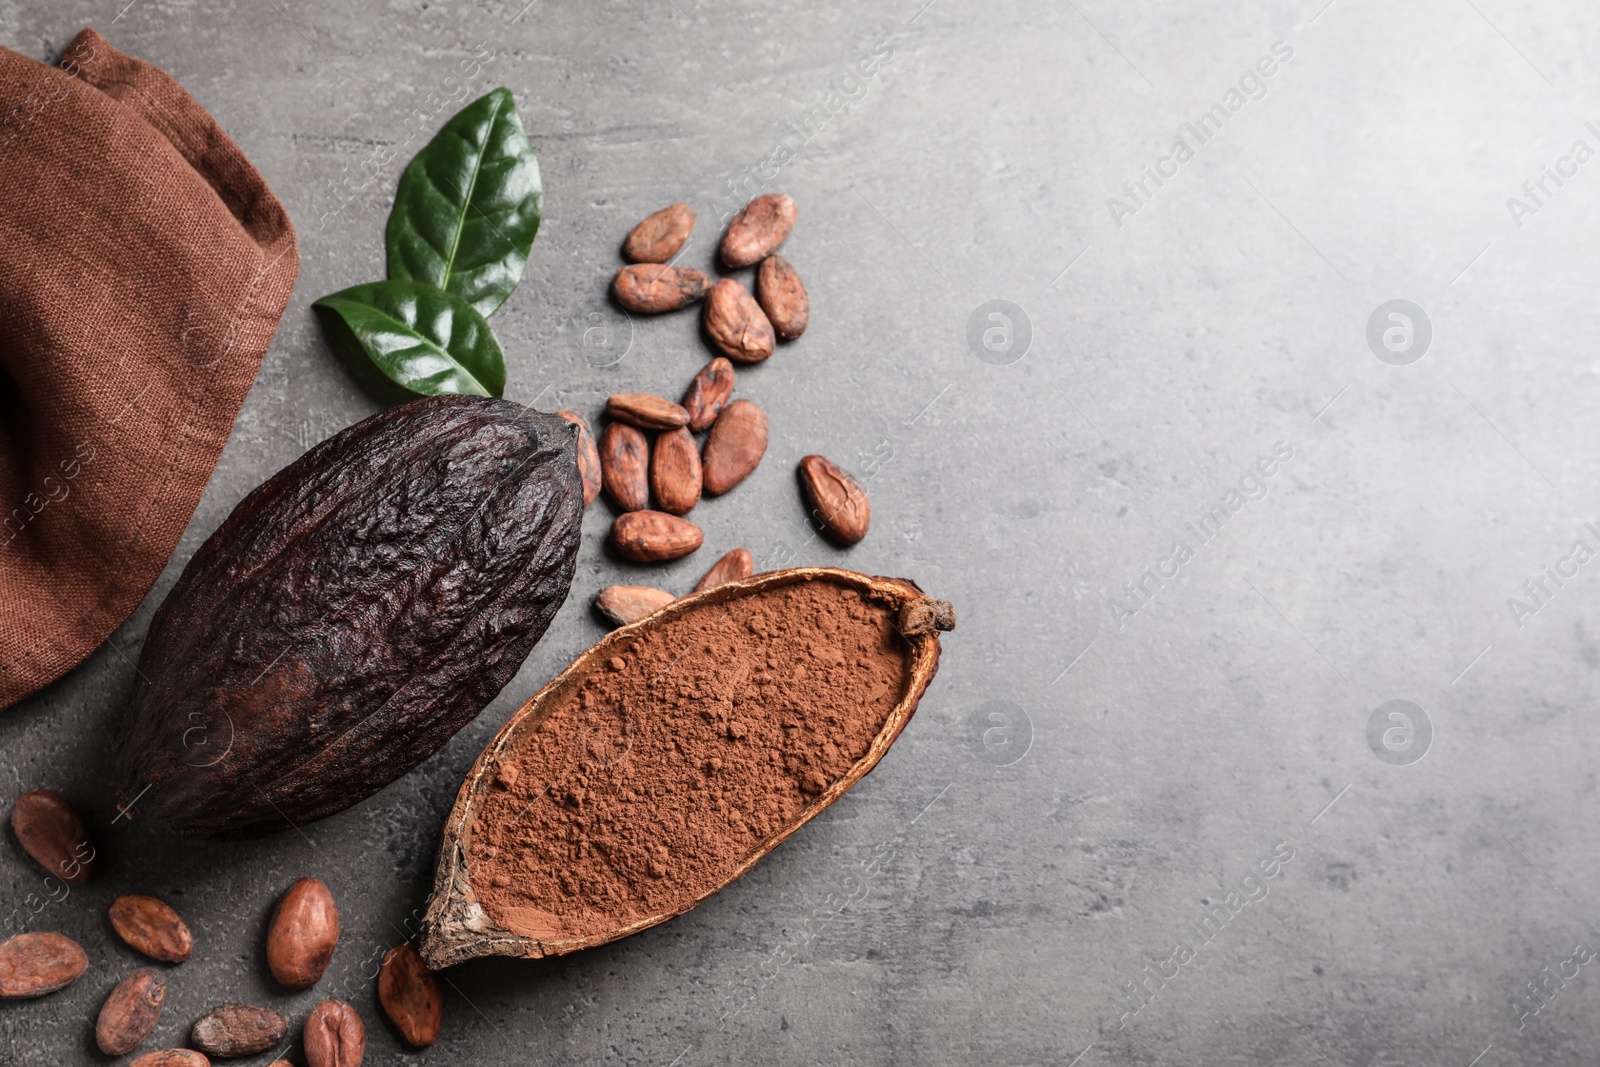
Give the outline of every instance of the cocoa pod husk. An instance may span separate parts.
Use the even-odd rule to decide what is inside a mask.
[[[696,374],[685,394],[682,405],[689,415],[689,428],[696,432],[702,432],[712,425],[731,397],[735,384],[734,366],[726,357],[718,356],[710,361]]]
[[[619,304],[629,312],[648,314],[664,313],[687,307],[705,296],[711,279],[701,271],[655,264],[636,264],[619,269],[611,287]]]
[[[626,423],[612,421],[602,433],[599,448],[600,461],[604,488],[618,508],[626,512],[646,509],[649,505],[649,485],[648,481],[649,447],[647,440],[639,429]]]
[[[311,1011],[304,1026],[302,1042],[308,1067],[359,1067],[364,1057],[365,1045],[365,1028],[356,1010],[343,1000],[329,999],[318,1003]]]
[[[704,492],[713,495],[726,493],[745,479],[759,464],[767,446],[768,424],[764,411],[752,401],[740,399],[728,404],[712,427],[702,455],[702,478]]]
[[[724,278],[712,286],[706,297],[704,323],[707,334],[715,347],[732,360],[747,363],[759,362],[771,356],[775,342],[774,330],[760,306],[746,288],[736,280]]]
[[[813,454],[802,458],[799,468],[801,480],[812,516],[822,531],[838,544],[847,546],[859,542],[866,536],[870,523],[870,503],[864,488],[848,472],[823,456]]]
[[[188,1049],[164,1049],[150,1052],[142,1055],[133,1060],[127,1067],[211,1067],[211,1060],[200,1052]],[[269,1067],[289,1067],[286,1061],[279,1061]]]
[[[698,526],[682,518],[659,511],[643,510],[627,512],[617,517],[611,531],[611,543],[624,558],[639,563],[661,562],[681,558],[698,549],[703,542],[703,533]]]
[[[687,428],[680,428],[659,434],[653,445],[650,468],[650,481],[658,509],[673,515],[687,515],[699,501],[702,488],[702,464],[698,446]]]
[[[159,1021],[166,994],[166,980],[153,970],[141,969],[130,974],[113,989],[103,1004],[97,1019],[95,1031],[97,1046],[106,1055],[121,1056],[131,1052],[148,1037]]]
[[[275,907],[267,932],[266,951],[269,968],[275,979],[288,990],[310,989],[322,977],[338,941],[340,924],[337,906],[328,887],[319,879],[307,877],[298,880],[281,896]]]
[[[629,394],[612,394],[607,401],[604,413],[610,418],[647,430],[671,430],[687,425],[689,421],[689,414],[682,406],[660,397],[649,394],[633,393]]]
[[[442,993],[438,980],[428,968],[413,945],[407,942],[390,949],[380,966],[378,982],[378,1000],[383,1011],[407,1045],[417,1049],[428,1047],[436,1041],[442,1024]]]
[[[753,572],[753,557],[747,549],[735,548],[719,559],[694,587],[693,592],[698,593],[732,581],[742,580],[751,576]]]
[[[696,214],[688,204],[675,203],[653,213],[637,224],[625,239],[622,250],[623,257],[633,263],[667,263],[680,251],[691,233],[696,221]]]
[[[446,824],[419,951],[430,967],[440,968],[487,955],[535,958],[567,954],[616,940],[685,913],[743,874],[856,783],[876,765],[911,718],[938,665],[940,640],[936,630],[896,636],[891,628],[911,605],[931,600],[911,582],[828,568],[800,568],[764,573],[680,599],[641,624],[613,632],[591,647],[510,717],[475,762],[461,788]],[[641,635],[664,632],[667,645],[676,647],[675,633],[700,632],[708,619],[721,621],[746,598],[779,604],[801,588],[823,590],[865,610],[854,623],[890,633],[889,643],[903,660],[903,680],[881,704],[883,694],[863,695],[859,713],[872,716],[876,731],[864,753],[840,776],[829,781],[775,831],[754,839],[748,852],[721,858],[712,882],[686,879],[660,911],[616,923],[600,913],[539,915],[523,927],[515,916],[497,916],[485,909],[471,879],[489,863],[482,850],[505,827],[486,822],[490,795],[505,787],[503,773],[525,747],[574,730],[570,714],[588,680],[608,671],[642,671],[646,680],[660,672],[658,660],[634,654]],[[717,670],[716,662],[735,662],[759,652],[765,638],[730,625],[726,639],[739,647],[694,648],[687,636],[681,643],[695,673]],[[627,757],[631,775],[648,774],[654,762],[682,771],[684,756],[667,737],[647,746],[636,730]],[[767,695],[739,708],[741,715],[774,730],[796,715],[792,694],[774,684]],[[679,804],[680,796],[668,791],[658,803]],[[670,881],[679,858],[674,856],[663,875]],[[816,642],[826,647],[832,637],[819,629]],[[790,664],[777,664],[772,677],[785,676]],[[576,904],[551,901],[552,911]]]
[[[671,593],[652,587],[632,585],[611,585],[603,588],[597,593],[594,603],[597,610],[610,621],[617,625],[628,625],[643,618],[676,599]]]
[[[33,998],[55,992],[69,985],[82,975],[88,964],[87,955],[78,943],[62,935],[48,932],[19,934],[0,944],[0,998]]]
[[[40,789],[22,794],[14,804],[10,814],[10,824],[22,848],[50,874],[74,886],[82,885],[90,879],[94,871],[95,851],[82,818],[66,798],[54,790]]]
[[[809,297],[800,277],[791,264],[781,255],[774,253],[763,260],[757,274],[756,297],[778,337],[784,340],[795,340],[804,333],[809,323]]]
[[[172,908],[157,898],[138,894],[129,894],[116,898],[109,910],[110,920],[117,934],[129,947],[152,959],[173,964],[185,962],[193,952],[193,938],[189,928]]]
[[[229,1057],[253,1055],[271,1049],[285,1038],[290,1022],[284,1015],[267,1008],[251,1005],[228,1003],[214,1007],[196,1020],[191,1029],[190,1043],[210,1056]]]
[[[569,409],[558,411],[558,416],[578,426],[578,439],[576,449],[576,457],[583,489],[584,506],[588,507],[601,492],[602,480],[599,455],[590,425],[582,415]]]
[[[761,261],[789,235],[797,218],[797,205],[788,195],[780,193],[769,193],[754,198],[738,212],[731,221],[720,245],[720,256],[726,266],[733,269],[748,267]]]

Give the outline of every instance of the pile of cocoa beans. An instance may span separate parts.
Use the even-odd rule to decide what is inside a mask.
[[[285,991],[312,989],[322,978],[339,940],[339,914],[331,892],[322,881],[310,877],[297,880],[280,896],[266,930],[265,955],[272,976]],[[132,1061],[131,1067],[208,1067],[212,1058],[247,1056],[285,1048],[291,1019],[269,1007],[225,1002],[194,1020],[187,1047],[150,1051]],[[60,793],[42,788],[22,795],[13,806],[9,820],[20,846],[52,876],[68,886],[84,885],[96,872],[96,852],[81,816]],[[437,981],[408,941],[389,950],[377,975],[379,1004],[403,1040],[413,1048],[425,1048],[436,1040],[442,1019],[442,996]],[[88,954],[76,941],[54,932],[23,932],[0,943],[0,998],[37,998],[66,988],[89,970]],[[133,1053],[153,1032],[162,1015],[169,979],[164,971],[142,966],[123,977],[105,999],[95,1024],[95,1043],[108,1057]],[[189,927],[170,905],[150,895],[129,894],[117,897],[108,911],[113,930],[128,947],[151,961],[176,967],[191,958],[195,943]],[[301,1042],[307,1067],[359,1067],[365,1054],[366,1032],[358,1011],[343,999],[324,999],[312,1008],[303,1024]],[[270,1067],[291,1067],[287,1059],[277,1059]],[[5,922],[14,928],[15,914]]]
[[[618,271],[611,286],[616,301],[630,313],[656,314],[680,310],[702,300],[704,333],[718,354],[692,379],[680,403],[647,393],[612,394],[603,409],[607,422],[597,442],[586,418],[573,410],[559,413],[580,427],[579,460],[588,505],[603,491],[619,510],[609,538],[617,553],[631,562],[652,563],[683,558],[703,545],[703,531],[686,517],[704,496],[728,493],[755,470],[767,449],[768,423],[765,411],[748,399],[734,399],[735,363],[756,364],[772,356],[776,342],[799,339],[809,325],[809,297],[796,269],[776,250],[794,228],[798,208],[789,196],[776,192],[753,198],[730,222],[719,249],[720,262],[732,271],[757,266],[754,295],[734,277],[713,281],[702,271],[670,265],[687,243],[697,217],[688,204],[673,204],[643,219],[626,237],[622,255],[631,262]],[[867,534],[871,509],[864,489],[845,470],[819,454],[801,460],[800,480],[811,516],[825,534],[841,546],[857,543]],[[595,608],[612,623],[631,623],[675,599],[670,593],[647,586],[621,585],[601,589]],[[694,590],[751,575],[752,555],[741,547],[724,555]]]

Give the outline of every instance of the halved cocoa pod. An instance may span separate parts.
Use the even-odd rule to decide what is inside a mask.
[[[788,236],[797,219],[797,206],[787,194],[771,193],[755,197],[731,220],[720,247],[720,255],[725,265],[734,270],[758,263]]]
[[[659,509],[672,515],[685,516],[699,501],[702,489],[702,463],[698,446],[687,428],[681,428],[659,434],[653,446],[650,469],[650,483]]]
[[[726,493],[741,482],[756,469],[764,454],[768,438],[768,421],[762,409],[752,401],[739,398],[725,408],[712,428],[702,455],[702,478],[704,492],[713,495]]]
[[[763,260],[758,271],[756,293],[757,299],[778,337],[784,340],[795,340],[804,333],[809,323],[809,300],[807,292],[798,274],[790,263],[781,255],[773,254]]]
[[[772,354],[775,341],[774,331],[764,312],[745,287],[735,280],[725,278],[715,284],[707,295],[704,314],[704,323],[707,334],[717,349],[731,359],[746,363],[761,362]]]
[[[682,518],[659,511],[642,510],[627,512],[617,517],[611,530],[611,541],[621,555],[635,563],[661,562],[680,558],[698,549],[703,541],[703,534],[698,526]]]
[[[649,446],[647,440],[639,429],[623,422],[611,422],[602,433],[599,449],[603,484],[607,492],[618,507],[624,511],[638,511],[649,507],[648,465],[649,461]]]
[[[648,430],[671,430],[687,425],[689,421],[689,414],[683,407],[663,398],[648,393],[612,394],[607,401],[605,413],[608,417]]]
[[[10,813],[10,824],[24,850],[50,874],[72,885],[82,885],[90,879],[94,870],[95,851],[82,818],[66,798],[54,790],[40,789],[25,793],[17,799]]]
[[[622,268],[614,278],[612,289],[618,303],[631,312],[647,314],[665,313],[686,307],[704,297],[710,282],[709,276],[697,270],[653,264],[639,264]]]
[[[616,625],[628,625],[643,618],[676,599],[671,593],[652,587],[632,585],[612,585],[602,588],[596,595],[594,603],[597,610]]]
[[[598,450],[588,421],[580,414],[571,410],[561,410],[557,414],[578,427],[579,434],[576,449],[576,457],[583,488],[584,506],[588,507],[600,493],[602,486],[602,476]]]
[[[640,622],[615,631],[593,646],[514,714],[473,764],[446,823],[434,887],[423,923],[422,958],[434,969],[490,954],[535,958],[564,954],[616,940],[686,912],[741,875],[849,789],[880,760],[911,717],[938,664],[938,628],[955,624],[948,604],[929,599],[911,582],[824,568],[800,568],[763,574],[682,598]],[[597,849],[579,828],[601,801],[628,824]],[[671,850],[686,825],[713,847]],[[744,797],[737,823],[716,797]]]
[[[721,557],[696,585],[693,591],[697,593],[729,582],[742,580],[751,576],[753,572],[753,557],[747,549],[737,547]]]
[[[109,910],[110,921],[120,938],[133,949],[153,959],[169,963],[182,963],[191,956],[194,941],[189,928],[172,908],[156,898],[138,894],[129,894],[115,899]]]
[[[78,943],[62,935],[48,932],[19,934],[0,944],[0,998],[32,998],[55,992],[69,985],[82,975],[88,964],[87,955]]]
[[[689,428],[697,433],[703,431],[712,425],[730,398],[735,386],[734,365],[725,357],[717,356],[697,373],[685,395],[682,405],[689,414]]]
[[[695,224],[696,216],[692,208],[685,203],[675,203],[648,216],[634,227],[625,240],[622,251],[624,258],[634,263],[666,263],[680,251],[687,240]]]

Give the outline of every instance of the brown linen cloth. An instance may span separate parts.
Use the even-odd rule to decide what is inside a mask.
[[[195,101],[164,72],[118,52],[94,29],[82,30],[54,69],[0,47],[0,709],[11,705],[79,664],[131,614],[164,568],[196,507],[263,358],[298,273],[297,245],[287,214],[242,152]]]

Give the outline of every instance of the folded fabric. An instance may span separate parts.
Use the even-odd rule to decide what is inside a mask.
[[[199,501],[285,307],[298,270],[297,244],[289,219],[256,170],[207,112],[164,72],[118,52],[96,31],[86,28],[70,44],[56,69],[0,47],[0,707],[8,707],[80,663],[131,614],[164,568]]]

